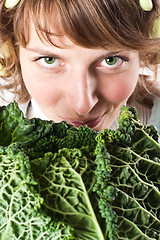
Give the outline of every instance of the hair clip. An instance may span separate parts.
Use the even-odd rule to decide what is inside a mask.
[[[147,11],[151,11],[153,7],[153,5],[152,0],[139,0],[139,3],[142,9],[142,10]]]
[[[152,29],[151,36],[154,38],[160,38],[160,18],[158,15],[155,21],[154,25]],[[153,9],[153,5],[152,0],[139,0],[139,3],[142,9],[142,10],[147,11],[151,11]]]
[[[2,77],[6,76],[6,70],[5,72],[4,67],[0,62],[0,77]]]
[[[3,43],[2,44],[0,47],[1,50],[0,54],[0,58],[8,58],[12,55],[11,54],[8,44],[8,41],[7,41]]]
[[[154,24],[151,35],[152,35],[153,38],[160,38],[160,17],[157,17]]]
[[[0,48],[2,52],[0,52],[0,57],[1,59],[8,58],[11,56],[11,52],[8,45],[10,43],[8,42],[12,42],[11,41],[10,37],[9,40],[3,43],[2,44],[0,47]],[[3,66],[0,62],[0,77],[4,77],[7,76],[7,73],[5,69],[4,64]]]
[[[6,8],[10,8],[10,9],[14,7],[18,4],[20,0],[6,0],[4,5]]]

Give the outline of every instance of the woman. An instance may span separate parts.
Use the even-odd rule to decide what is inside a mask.
[[[156,124],[159,128],[159,120],[157,123],[153,122],[155,111],[153,111],[159,99],[155,98],[149,91],[147,76],[143,70],[149,69],[153,72],[152,77],[155,81],[157,77],[158,62],[158,58],[160,47],[160,40],[155,36],[154,27],[157,20],[160,7],[157,0],[150,2],[151,6],[147,9],[140,4],[138,0],[70,0],[66,1],[58,0],[22,0],[18,1],[12,6],[8,6],[6,1],[2,0],[0,4],[1,15],[0,19],[1,65],[1,75],[4,80],[2,84],[2,89],[6,89],[3,98],[9,100],[8,91],[12,91],[19,104],[25,103],[24,113],[27,118],[37,117],[54,120],[55,122],[66,121],[74,126],[87,125],[94,130],[100,131],[104,128],[116,128],[118,115],[123,105],[135,106],[138,112],[139,118],[143,124]],[[152,85],[149,89],[153,89]]]

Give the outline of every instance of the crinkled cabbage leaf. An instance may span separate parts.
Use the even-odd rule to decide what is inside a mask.
[[[115,130],[104,129],[100,132],[94,132],[86,126],[76,128],[64,122],[60,123],[38,119],[26,119],[18,107],[17,103],[13,102],[7,106],[0,108],[0,167],[0,173],[1,177],[0,184],[1,193],[0,198],[0,216],[2,220],[0,224],[1,240],[9,239],[11,235],[16,239],[42,239],[46,240],[53,239],[102,240],[136,239],[141,240],[158,240],[160,235],[160,154],[159,135],[154,126],[144,126],[138,120],[135,109],[123,107],[119,119],[119,128]]]
[[[112,191],[115,199],[112,202],[112,208],[118,217],[118,227],[119,231],[118,235],[118,239],[130,239],[151,240],[160,239],[160,153],[159,136],[154,126],[144,126],[139,122],[134,108],[130,108],[130,112],[126,107],[123,106],[119,120],[120,129],[114,130],[103,130],[97,137],[97,142],[103,142],[106,147],[108,152],[110,155],[110,166],[112,170],[108,184],[113,188]]]
[[[45,213],[41,207],[43,203],[43,198],[39,195],[35,189],[35,185],[37,184],[32,175],[30,167],[29,158],[22,152],[17,144],[12,144],[7,147],[0,147],[0,221],[0,240],[8,240],[10,239],[15,240],[20,239],[31,240],[36,240],[40,239],[42,240],[61,239],[67,240],[74,239],[71,228],[63,223],[52,220],[50,216]]]

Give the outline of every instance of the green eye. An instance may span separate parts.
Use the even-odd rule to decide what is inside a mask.
[[[113,56],[113,57],[106,58],[105,61],[108,65],[115,65],[117,62],[117,57]]]
[[[56,58],[52,57],[48,57],[44,58],[45,63],[49,64],[53,64],[56,60]]]

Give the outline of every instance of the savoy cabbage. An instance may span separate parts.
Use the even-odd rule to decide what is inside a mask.
[[[53,240],[67,240],[71,239],[82,240],[117,240],[121,239],[158,240],[160,235],[160,153],[159,136],[154,126],[144,126],[138,120],[135,109],[123,107],[119,119],[119,128],[115,130],[104,129],[100,132],[94,132],[85,125],[77,128],[65,122],[56,123],[39,119],[25,119],[16,102],[14,102],[0,108],[0,224],[0,239],[6,240],[10,239]]]
[[[27,240],[36,239],[47,240],[56,239],[66,239],[64,240],[74,239],[73,236],[72,231],[70,227],[61,222],[52,221],[50,216],[45,213],[41,208],[41,206],[43,203],[43,199],[37,192],[34,188],[36,183],[32,175],[29,162],[29,158],[22,152],[17,144],[12,144],[7,147],[0,147],[0,203],[0,239],[5,240],[14,239],[12,240],[23,239]]]

